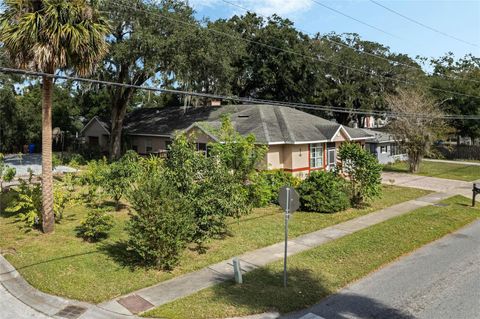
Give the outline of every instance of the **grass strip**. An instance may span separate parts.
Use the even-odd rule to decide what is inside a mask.
[[[417,175],[457,180],[466,181],[474,181],[480,178],[480,167],[475,165],[471,165],[451,163],[433,162],[423,161],[420,165],[419,171]],[[383,170],[386,171],[404,173],[408,173],[408,164],[405,162],[399,162],[397,163],[385,165]]]
[[[324,297],[337,291],[348,284],[366,275],[384,265],[420,247],[468,224],[480,217],[480,208],[471,208],[469,199],[460,196],[456,196],[443,201],[447,207],[428,206],[368,228],[289,258],[289,286],[284,290],[282,280],[283,262],[276,262],[246,274],[243,285],[236,285],[231,282],[220,284],[187,297],[159,307],[145,314],[145,316],[174,319],[181,318],[219,318],[255,314],[270,311],[277,311],[284,313],[305,308],[314,304]]]

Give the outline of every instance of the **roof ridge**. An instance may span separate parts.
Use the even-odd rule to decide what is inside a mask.
[[[281,125],[285,126],[288,136],[289,141],[287,142],[295,142],[295,137],[291,130],[290,126],[287,121],[284,113],[283,112],[283,108],[281,107],[276,107],[275,109],[274,107],[274,112],[277,118],[277,120],[280,124]]]
[[[268,128],[264,119],[265,119],[262,108],[259,108],[260,120],[261,118],[262,125],[264,132],[267,143],[270,143],[271,141],[270,135],[268,129]]]

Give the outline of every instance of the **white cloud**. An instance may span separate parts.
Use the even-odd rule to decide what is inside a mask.
[[[228,0],[228,1],[255,12],[259,14],[269,16],[275,13],[281,16],[288,16],[305,11],[312,6],[312,2],[309,0]],[[234,12],[243,14],[245,11],[220,0],[190,0],[189,3],[195,8],[207,7],[210,8],[221,5],[229,7]]]

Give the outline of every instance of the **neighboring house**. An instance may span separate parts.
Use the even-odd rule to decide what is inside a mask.
[[[367,129],[363,129],[366,133],[375,137],[367,141],[366,144],[366,148],[373,154],[377,157],[379,163],[384,164],[393,163],[396,161],[403,161],[407,160],[407,155],[402,150],[397,142],[391,134],[385,132]]]
[[[101,120],[97,115],[88,122],[80,132],[80,134],[83,138],[84,142],[87,147],[96,148],[103,152],[108,150],[110,131],[110,126],[106,122]]]
[[[363,145],[372,136],[360,129],[350,128],[295,109],[281,106],[263,105],[241,106],[237,112],[231,114],[232,123],[236,131],[243,135],[254,134],[258,144],[267,145],[268,151],[265,159],[268,169],[279,169],[290,172],[298,177],[305,177],[313,170],[330,170],[338,164],[338,149],[343,142],[356,142]],[[194,136],[198,149],[203,151],[209,142],[221,142],[217,135],[222,122],[218,119],[209,120],[193,123],[186,131],[190,136]]]
[[[345,142],[356,142],[364,145],[367,140],[374,137],[361,129],[350,128],[292,108],[280,106],[266,105],[228,105],[226,106],[190,107],[186,109],[179,107],[137,109],[128,115],[125,121],[124,132],[127,148],[135,150],[140,154],[160,154],[165,153],[176,131],[185,131],[193,137],[199,151],[207,152],[207,144],[211,142],[221,142],[215,134],[221,123],[221,115],[229,114],[236,131],[243,135],[254,134],[258,144],[268,145],[268,152],[264,161],[269,169],[280,169],[291,172],[295,175],[303,177],[313,170],[329,170],[336,166],[338,162],[337,154],[339,146]],[[83,131],[86,137],[93,130],[86,127]]]

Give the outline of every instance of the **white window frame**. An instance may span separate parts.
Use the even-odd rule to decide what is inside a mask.
[[[380,148],[380,153],[383,154],[387,154],[388,152],[388,145],[381,145]]]
[[[319,143],[314,143],[316,144],[310,144],[310,156],[309,160],[310,164],[310,168],[323,168],[324,152],[324,145]]]

